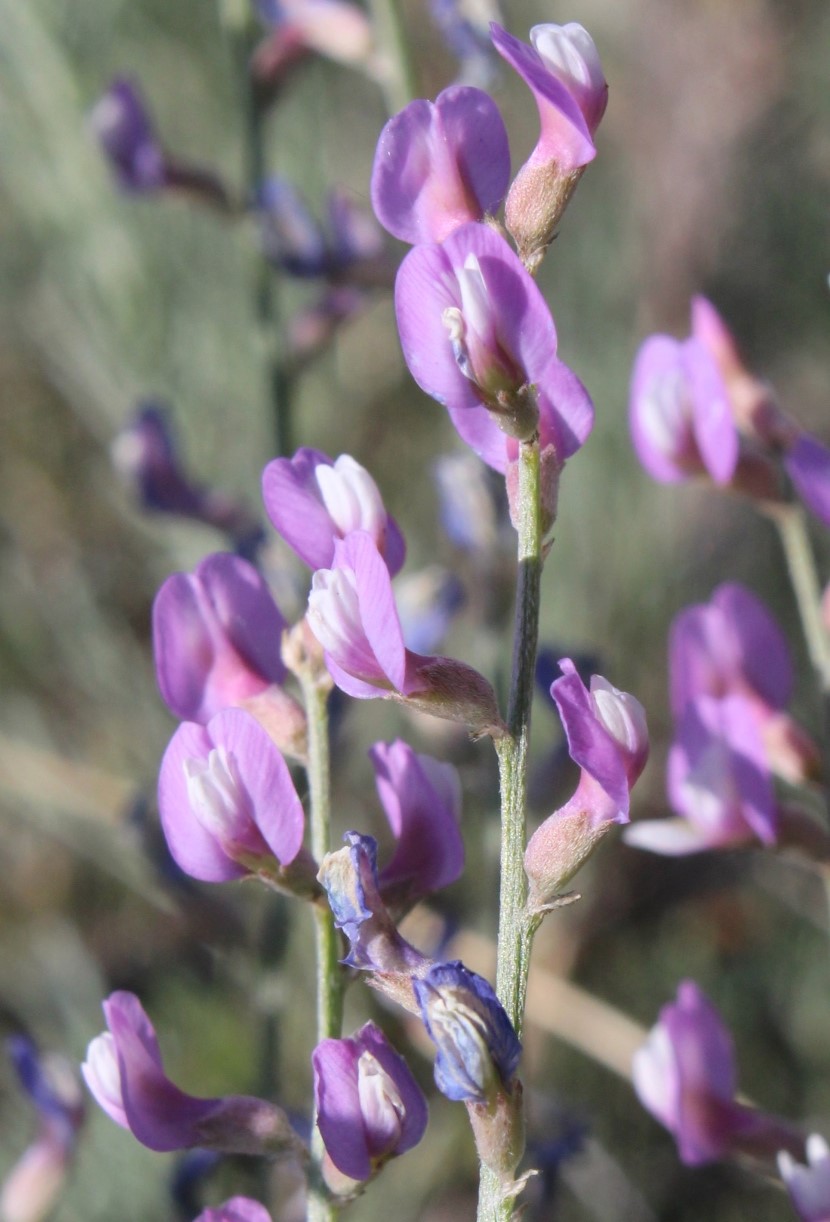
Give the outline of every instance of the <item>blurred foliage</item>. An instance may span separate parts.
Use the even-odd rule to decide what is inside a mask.
[[[108,447],[140,396],[169,399],[187,461],[202,477],[258,507],[260,469],[271,456],[267,346],[255,306],[261,263],[254,229],[170,198],[132,199],[116,192],[86,125],[89,109],[115,73],[138,77],[167,146],[245,190],[245,120],[239,62],[216,5],[200,0],[0,0],[0,465],[0,674],[4,695],[0,716],[0,1011],[4,1025],[78,1057],[101,1025],[99,1000],[115,986],[138,990],[157,1027],[172,1077],[196,1093],[269,1089],[298,1111],[307,1108],[311,980],[308,920],[252,889],[172,885],[153,865],[136,802],[151,804],[157,761],[173,726],[155,691],[148,632],[151,597],[165,575],[222,544],[208,529],[140,515],[113,472]],[[699,487],[658,488],[639,471],[626,436],[627,377],[636,344],[651,329],[686,332],[689,294],[707,292],[734,328],[756,370],[776,383],[784,403],[828,441],[827,193],[830,182],[830,106],[825,81],[830,12],[822,0],[584,0],[572,7],[506,0],[505,20],[519,34],[537,20],[579,20],[594,33],[612,89],[596,163],[585,176],[540,278],[558,320],[561,356],[581,374],[597,402],[596,432],[565,473],[555,545],[546,570],[542,639],[562,651],[593,651],[613,683],[638,694],[649,710],[655,753],[635,803],[638,814],[661,814],[666,743],[665,638],[672,615],[726,578],[743,580],[767,598],[786,626],[802,671],[796,711],[817,732],[818,710],[773,532],[744,504]],[[646,1026],[686,974],[699,980],[737,1031],[742,1087],[762,1105],[819,1128],[830,1110],[830,1035],[823,897],[811,874],[794,863],[749,852],[673,862],[612,845],[579,878],[583,901],[548,920],[537,943],[536,964],[572,977]],[[782,1220],[793,1216],[782,1195],[730,1167],[688,1172],[623,1080],[530,1025],[526,1047],[538,1141],[577,1124],[590,1134],[580,1157],[563,1163],[561,1191],[528,1212],[539,1219]],[[410,541],[410,564],[459,562],[439,533],[429,464],[457,442],[441,410],[403,376],[389,294],[382,294],[292,386],[296,442],[354,455],[373,471]],[[486,747],[378,704],[351,709],[338,738],[336,824],[383,834],[364,747],[399,726],[419,746],[456,761],[465,780],[468,872],[436,905],[459,923],[494,932],[496,773]],[[385,114],[377,85],[344,67],[317,60],[296,73],[268,119],[268,164],[297,182],[321,215],[327,188],[337,182],[366,204],[373,147]],[[55,1222],[142,1222],[175,1217],[167,1189],[171,1159],[150,1154],[91,1106],[78,1166]],[[413,1219],[473,1218],[475,1165],[463,1111],[437,1097],[427,1142],[388,1171],[349,1217]],[[411,0],[403,13],[425,96],[451,81],[455,68],[428,21],[425,0]],[[506,630],[481,634],[475,599],[448,638],[447,650],[504,678],[510,657]],[[0,1178],[24,1148],[33,1122],[5,1066],[0,1069]],[[497,85],[517,168],[535,140],[536,112],[521,83],[504,74]],[[265,1186],[239,1165],[217,1175],[210,1193]],[[539,705],[535,744],[540,763],[558,734],[552,712]],[[565,774],[540,795],[534,819],[555,808],[573,779]],[[310,297],[304,285],[278,284],[282,319]],[[357,1022],[377,1005],[364,990],[351,990],[348,1019]],[[383,1024],[417,1040],[398,1014]],[[816,540],[826,576],[830,554],[826,535]],[[268,556],[275,575],[286,563],[277,548]],[[428,1052],[414,1067],[430,1083]]]

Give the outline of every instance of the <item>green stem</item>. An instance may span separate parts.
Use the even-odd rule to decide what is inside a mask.
[[[823,726],[822,739],[823,776],[830,810],[830,637],[823,623],[821,607],[822,593],[804,512],[798,504],[789,504],[770,507],[767,512],[777,528],[782,545],[809,655],[816,677],[821,697]]]
[[[262,253],[258,261],[253,289],[255,311],[266,353],[266,371],[274,452],[277,456],[290,454],[293,442],[291,424],[291,380],[279,348],[280,318],[279,290],[274,270]],[[251,53],[254,45],[249,7],[227,0],[221,10],[233,48],[242,95],[245,158],[244,175],[246,203],[250,205],[267,177],[266,132],[267,105],[258,95],[249,67]]]
[[[521,443],[519,459],[518,578],[511,685],[507,721],[509,733],[496,743],[499,761],[502,819],[499,922],[497,960],[497,993],[519,1037],[522,1032],[533,931],[526,916],[527,882],[523,862],[525,849],[527,780],[531,716],[538,631],[542,561],[542,536],[540,502],[540,458],[538,440]],[[477,1218],[479,1222],[507,1222],[513,1216],[515,1200],[503,1198],[503,1188],[495,1174],[482,1167]]]
[[[310,794],[309,813],[312,853],[318,862],[330,849],[330,771],[327,703],[328,688],[320,685],[307,670],[299,675],[304,697],[308,722],[308,760],[307,771]],[[341,1033],[343,1002],[343,974],[340,964],[340,945],[332,914],[327,906],[316,904],[311,907],[314,912],[317,983],[316,1035],[318,1044],[321,1040],[339,1037]],[[333,1222],[339,1211],[340,1205],[329,1197],[322,1177],[323,1141],[313,1116],[311,1146],[312,1164],[307,1218],[311,1222]]]
[[[407,36],[400,9],[399,0],[371,0],[369,5],[376,30],[379,45],[388,62],[382,66],[379,82],[383,91],[388,112],[391,116],[405,107],[417,94],[417,84]]]

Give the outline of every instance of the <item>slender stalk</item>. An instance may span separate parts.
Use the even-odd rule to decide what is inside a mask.
[[[316,860],[320,861],[330,848],[330,768],[327,700],[329,687],[321,685],[307,669],[299,674],[304,697],[308,723],[308,760],[307,771],[310,794],[310,815],[311,849]],[[316,904],[311,907],[314,913],[317,985],[316,1033],[318,1042],[324,1039],[339,1037],[341,1032],[343,1001],[343,974],[339,963],[340,948],[332,914],[327,906]],[[310,1222],[333,1222],[339,1211],[339,1205],[329,1197],[322,1178],[323,1142],[313,1116],[311,1145],[312,1163],[307,1217]]]
[[[251,20],[247,5],[235,5],[231,0],[227,0],[221,9],[232,44],[242,96],[245,164],[244,171],[246,204],[250,207],[267,176],[266,129],[267,104],[258,94],[249,66],[254,43],[251,33]],[[293,444],[291,421],[291,380],[279,348],[280,318],[279,290],[275,273],[263,253],[258,260],[253,289],[255,310],[266,352],[268,393],[274,451],[275,455],[289,455]]]
[[[823,774],[829,811],[830,807],[830,637],[824,625],[821,610],[822,593],[804,512],[797,503],[769,507],[767,512],[777,528],[783,549],[808,651],[818,684],[822,703],[822,754]]]
[[[518,576],[511,685],[507,721],[509,733],[497,743],[500,777],[502,833],[501,838],[500,899],[497,956],[497,994],[517,1033],[521,1036],[527,990],[532,934],[526,911],[527,883],[523,863],[526,835],[526,797],[531,715],[538,630],[542,560],[542,537],[540,503],[540,460],[538,440],[521,443],[519,459]],[[477,1222],[508,1222],[514,1211],[514,1198],[505,1199],[497,1176],[482,1166]]]
[[[393,115],[407,105],[417,94],[417,85],[410,47],[400,10],[399,0],[370,0],[369,6],[371,11],[381,51],[385,61],[381,66],[378,75],[389,115]]]

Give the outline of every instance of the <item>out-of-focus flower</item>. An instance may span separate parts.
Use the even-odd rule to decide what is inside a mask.
[[[794,783],[803,782],[819,765],[818,747],[785,711],[792,697],[794,669],[785,636],[763,603],[746,588],[734,582],[717,587],[709,603],[687,607],[674,619],[669,635],[669,663],[671,706],[675,717],[681,717],[687,705],[701,694],[719,698],[731,693],[744,696],[755,712],[772,769]]]
[[[163,1152],[199,1146],[227,1153],[262,1154],[296,1151],[301,1147],[283,1111],[262,1100],[241,1095],[207,1099],[186,1095],[165,1075],[155,1032],[137,997],[129,992],[115,992],[102,1005],[109,1030],[91,1041],[82,1070],[87,1086],[103,1110],[120,1126],[130,1130],[137,1140],[152,1150]]]
[[[283,866],[289,866],[301,850],[304,826],[303,810],[284,759],[268,734],[252,716],[240,709],[227,709],[214,716],[206,726],[186,722],[176,731],[164,755],[159,776],[159,807],[162,826],[172,855],[184,872],[204,881],[220,882],[237,879],[266,868],[275,859]]]
[[[308,624],[323,648],[326,664],[335,683],[348,694],[359,699],[382,697],[398,699],[433,715],[467,724],[476,735],[501,735],[503,728],[491,686],[477,671],[454,659],[421,656],[406,649],[387,567],[372,537],[366,531],[354,531],[344,539],[335,541],[334,568],[318,570],[314,575],[309,599]]]
[[[459,62],[458,83],[487,88],[493,84],[497,62],[489,32],[489,22],[500,17],[498,5],[494,0],[489,4],[480,0],[430,0],[430,13],[449,50]]]
[[[624,836],[626,843],[660,853],[675,855],[756,842],[774,844],[777,836],[778,812],[767,756],[753,706],[743,695],[732,695],[719,699],[703,695],[687,704],[668,758],[667,785],[671,804],[681,817],[641,821],[626,829]]]
[[[309,50],[333,60],[349,64],[363,64],[369,60],[374,46],[374,39],[372,27],[364,12],[356,5],[340,0],[256,0],[256,7],[263,21],[276,26],[278,31],[290,30],[295,38]]]
[[[522,1050],[521,1044],[493,989],[485,979],[456,961],[434,965],[424,976],[412,981],[426,1030],[436,1046],[435,1081],[439,1089],[450,1099],[484,1104],[513,1082]]]
[[[762,1158],[773,1158],[777,1148],[803,1152],[803,1136],[776,1117],[735,1102],[737,1079],[733,1041],[719,1013],[695,983],[687,979],[679,984],[676,1001],[664,1006],[644,1045],[635,1054],[632,1065],[633,1086],[641,1102],[674,1136],[681,1161],[690,1166],[702,1165],[739,1152]]]
[[[515,38],[494,22],[490,32],[497,51],[519,73],[534,95],[540,116],[540,135],[534,150],[512,185],[506,204],[506,223],[524,261],[533,268],[543,256],[582,171],[596,154],[593,136],[607,106],[608,88],[595,44],[586,30],[578,23],[536,25],[530,32],[532,47]]]
[[[206,1209],[193,1222],[271,1222],[271,1216],[262,1204],[252,1199],[240,1196],[236,1196],[218,1206]]]
[[[388,901],[409,905],[419,898],[454,882],[463,871],[464,849],[459,827],[461,803],[461,786],[456,769],[429,756],[417,753],[401,739],[390,743],[377,742],[368,753],[375,771],[377,791],[397,843],[391,859],[379,874],[380,889]]]
[[[630,401],[630,422],[633,445],[640,461],[650,475],[659,482],[677,482],[705,474],[720,485],[728,484],[734,475],[739,455],[739,440],[725,383],[712,356],[696,337],[681,342],[665,335],[653,335],[643,343],[636,358],[632,377]]]
[[[778,1154],[779,1170],[791,1200],[802,1222],[830,1222],[830,1148],[824,1138],[817,1134],[811,1134],[806,1141],[806,1165],[796,1162],[788,1152],[783,1151]]]
[[[556,331],[552,316],[535,282],[503,239],[486,225],[466,224],[455,230],[443,244],[416,246],[403,261],[396,280],[395,303],[402,348],[407,365],[421,388],[448,408],[452,422],[464,440],[488,464],[503,473],[519,451],[516,439],[532,435],[538,427],[541,449],[550,447],[559,465],[576,452],[588,436],[593,423],[593,406],[580,380],[556,357]]]
[[[731,411],[738,428],[754,443],[771,455],[779,457],[799,498],[810,511],[826,525],[830,525],[830,448],[803,429],[780,408],[771,387],[748,370],[743,363],[734,337],[713,305],[705,297],[693,297],[691,312],[693,337],[704,346],[716,364],[727,389]]]
[[[194,482],[186,472],[175,445],[165,409],[157,403],[147,401],[137,408],[133,417],[116,437],[111,448],[113,462],[120,474],[134,487],[137,500],[143,509],[192,518],[227,534],[236,552],[249,559],[254,556],[263,539],[262,526],[245,506],[222,493]]]
[[[587,689],[570,658],[559,660],[563,675],[551,685],[551,694],[559,709],[568,742],[569,754],[582,771],[573,797],[538,828],[528,843],[524,863],[530,883],[529,906],[536,909],[548,903],[584,862],[613,824],[628,822],[631,789],[644,768],[650,750],[645,711],[636,698],[617,689],[601,676],[593,676]]]
[[[441,523],[448,538],[455,547],[472,554],[483,562],[496,563],[499,552],[507,552],[512,558],[515,552],[515,534],[510,523],[504,483],[467,451],[439,456],[433,468],[439,499]]]
[[[356,530],[370,534],[392,577],[401,569],[405,556],[405,540],[395,520],[387,513],[379,489],[368,471],[347,454],[333,461],[320,451],[302,447],[292,459],[278,458],[266,465],[263,475],[263,495],[266,511],[275,529],[304,563],[313,569],[328,569],[334,558],[336,541]]]
[[[407,647],[418,653],[428,653],[439,647],[446,635],[452,622],[467,601],[464,586],[454,572],[440,565],[431,565],[419,571],[400,577],[395,584],[396,602]]]
[[[386,123],[379,139],[372,172],[371,189],[372,204],[379,220],[393,236],[410,243],[440,242],[465,222],[480,221],[498,211],[509,183],[510,157],[507,133],[498,108],[486,92],[465,86],[454,86],[442,92],[434,103],[421,99],[412,102]]]
[[[287,322],[288,346],[296,368],[308,361],[318,352],[328,345],[342,325],[358,315],[367,306],[368,298],[366,293],[349,286],[330,288],[315,302],[298,310]]]
[[[146,106],[137,86],[127,78],[116,78],[91,111],[90,123],[122,187],[128,191],[142,193],[158,191],[166,185],[167,179],[165,157]]]
[[[95,105],[90,115],[91,128],[111,166],[120,186],[131,194],[150,194],[165,190],[177,190],[225,212],[232,207],[228,193],[221,181],[210,169],[183,163],[166,154],[156,134],[150,114],[136,85],[128,79],[116,78]]]
[[[379,1028],[370,1021],[350,1038],[323,1040],[312,1053],[317,1121],[329,1157],[338,1171],[356,1181],[366,1181],[376,1174],[388,1159],[404,1153],[419,1142],[425,1130],[428,1116],[426,1100],[404,1060],[391,1046]]]
[[[35,1139],[7,1174],[0,1188],[0,1216],[4,1222],[42,1222],[52,1213],[74,1158],[78,1132],[84,1119],[83,1096],[75,1067],[59,1055],[41,1056],[32,1041],[24,1036],[15,1036],[7,1041],[7,1048],[21,1085],[38,1113],[38,1131]]]

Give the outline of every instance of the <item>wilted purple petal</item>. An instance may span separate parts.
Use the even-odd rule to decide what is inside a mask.
[[[391,1157],[402,1154],[419,1142],[427,1124],[427,1103],[405,1062],[390,1045],[381,1031],[372,1023],[368,1023],[351,1038],[321,1041],[312,1055],[317,1121],[329,1156],[339,1171],[355,1180],[367,1180]]]
[[[372,537],[393,576],[400,570],[405,557],[405,544],[398,525],[387,512],[377,486],[369,473],[350,456],[344,455],[333,461],[320,451],[304,448],[297,451],[292,459],[278,458],[267,464],[263,474],[263,497],[266,509],[274,527],[303,561],[313,569],[324,569],[332,566],[336,541],[355,531],[365,531]]]
[[[507,135],[499,110],[488,95],[470,87],[454,86],[439,95],[434,104],[424,100],[414,101],[387,123],[379,139],[372,175],[372,203],[380,222],[397,238],[412,243],[441,242],[455,229],[466,222],[483,220],[485,215],[495,213],[503,200],[509,180],[510,159]]]
[[[422,978],[412,981],[427,1033],[436,1045],[435,1081],[439,1089],[450,1099],[480,1103],[487,1102],[503,1087],[510,1087],[523,1049],[508,1018],[489,982],[457,961],[434,965]]]
[[[216,715],[205,727],[186,722],[175,733],[163,757],[159,781],[159,808],[163,830],[173,858],[186,873],[205,881],[228,881],[250,873],[257,859],[268,859],[273,855],[283,866],[292,863],[302,844],[304,821],[302,808],[284,759],[267,733],[252,716],[239,709],[228,709]]]

